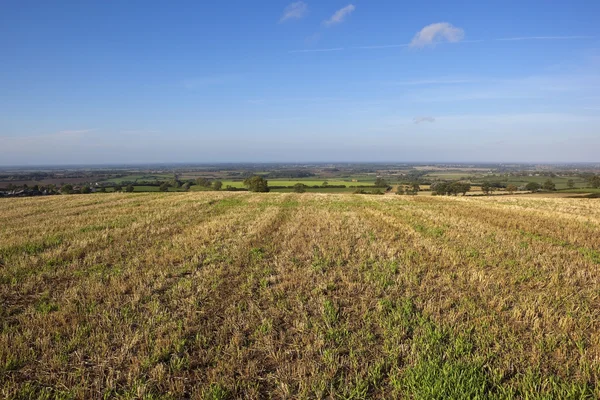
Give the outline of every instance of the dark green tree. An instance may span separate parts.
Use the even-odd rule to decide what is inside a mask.
[[[293,187],[295,193],[302,193],[306,192],[306,185],[305,185],[301,183],[296,183]]]
[[[213,189],[218,191],[221,190],[223,185],[222,182],[217,180],[218,181],[214,181],[212,184]]]
[[[87,194],[91,193],[91,188],[88,186],[83,186],[80,191],[83,194]]]
[[[533,192],[540,190],[541,186],[539,183],[535,182],[529,182],[525,187],[528,191]]]
[[[433,194],[438,195],[445,195],[449,193],[449,185],[451,184],[444,182],[434,182],[430,187]]]
[[[387,181],[384,179],[380,177],[378,177],[375,182],[374,185],[376,187],[387,187],[388,185]]]
[[[253,176],[244,180],[244,184],[248,189],[249,191],[256,192],[269,192],[268,181],[261,176]]]
[[[417,195],[420,190],[420,186],[418,182],[413,182],[411,185],[411,191],[413,195]]]
[[[556,187],[554,183],[551,179],[549,179],[545,181],[543,185],[543,189],[547,191],[552,191],[556,190]]]
[[[484,182],[481,187],[482,192],[487,195],[491,193],[493,190],[493,189],[492,185],[488,182]]]
[[[134,186],[130,184],[131,185],[127,185],[126,188],[126,192],[129,192],[130,193],[134,191]]]
[[[164,182],[160,185],[159,190],[159,191],[163,192],[167,192],[169,189],[169,184],[167,182]]]
[[[204,187],[208,187],[207,188],[211,186],[211,183],[209,179],[202,177],[198,178],[196,180],[197,185]]]
[[[74,190],[73,191],[73,186],[69,184],[66,184],[62,186],[60,190],[62,194],[72,194]]]

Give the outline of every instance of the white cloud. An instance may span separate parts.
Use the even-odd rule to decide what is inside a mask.
[[[423,122],[427,122],[431,123],[435,122],[435,118],[430,116],[420,116],[422,117],[417,117],[413,118],[413,122],[416,124],[419,124]]]
[[[455,43],[464,39],[464,30],[456,27],[449,23],[445,22],[441,22],[428,25],[418,32],[410,43],[410,47],[419,47],[432,46],[438,43],[446,41],[446,42]]]
[[[341,23],[343,22],[345,18],[355,10],[355,6],[352,4],[350,4],[338,10],[334,13],[330,19],[326,20],[323,24],[326,26],[330,26]]]
[[[306,3],[302,1],[298,1],[290,4],[286,7],[279,21],[281,23],[291,19],[300,19],[304,17],[308,11],[308,7]]]

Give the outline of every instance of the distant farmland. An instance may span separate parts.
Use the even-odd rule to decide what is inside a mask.
[[[197,398],[216,399],[239,398],[600,398],[600,201],[592,199],[558,199],[499,197],[380,196],[268,193],[189,192],[185,193],[117,193],[0,200],[0,394],[2,398]]]

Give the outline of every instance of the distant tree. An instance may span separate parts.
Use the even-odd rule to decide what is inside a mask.
[[[528,191],[533,192],[540,190],[541,186],[539,183],[535,182],[529,182],[525,187]]]
[[[482,190],[484,194],[488,195],[489,193],[493,191],[492,185],[488,182],[484,182],[481,187],[481,191]]]
[[[212,183],[213,189],[218,191],[221,190],[222,186],[223,186],[222,182],[217,180]]]
[[[7,185],[7,190],[11,191],[16,189],[16,186],[13,184],[11,183]]]
[[[404,186],[402,185],[398,185],[396,192],[397,195],[404,195],[406,193],[405,190]]]
[[[129,192],[130,193],[134,191],[134,186],[130,184],[126,186],[126,192]]]
[[[197,178],[196,181],[197,185],[204,187],[210,187],[211,185],[211,184],[210,180],[206,178],[200,177],[201,178]]]
[[[181,186],[185,191],[189,191],[191,186],[191,183],[190,182],[186,182]]]
[[[69,184],[66,184],[62,186],[60,190],[62,194],[72,194],[74,190],[73,191],[73,186]]]
[[[543,189],[547,191],[552,191],[556,190],[556,187],[554,183],[551,179],[549,179],[545,181],[543,185]]]
[[[512,194],[516,191],[517,191],[518,188],[514,185],[510,184],[512,185],[507,185],[506,190],[511,194]]]
[[[106,188],[103,186],[99,188],[99,192],[104,193],[106,193]]]
[[[380,177],[378,177],[375,182],[374,185],[376,187],[387,187],[388,185],[387,181],[384,179]]]
[[[595,175],[589,179],[590,185],[594,188],[600,188],[600,177],[599,175]]]
[[[445,195],[449,193],[449,184],[445,182],[434,182],[430,187],[433,194],[438,195]]]
[[[461,184],[458,182],[453,182],[447,185],[447,194],[456,196],[457,194],[461,192]]]
[[[324,181],[321,186],[328,186],[329,185],[328,181]]]
[[[462,193],[464,197],[468,191],[469,192],[471,189],[471,184],[467,182],[463,182],[462,184],[461,182],[461,193]]]
[[[117,192],[118,192],[122,191],[122,186],[120,184],[116,184],[114,187],[114,191]]]
[[[249,191],[256,192],[268,192],[269,190],[268,183],[266,179],[265,179],[261,176],[256,175],[251,177],[244,180],[244,185],[247,187]]]
[[[166,182],[165,182],[161,184],[159,188],[159,191],[163,192],[167,192],[169,189],[169,184]]]
[[[411,185],[411,191],[413,195],[417,195],[420,190],[420,186],[418,182],[413,182]]]
[[[567,182],[567,186],[570,190],[571,189],[575,187],[575,183],[573,179],[569,179]]]
[[[80,191],[83,194],[87,194],[91,193],[91,188],[88,186],[83,186]]]
[[[306,185],[305,185],[301,183],[296,183],[293,187],[294,192],[298,193],[302,193],[306,192]]]

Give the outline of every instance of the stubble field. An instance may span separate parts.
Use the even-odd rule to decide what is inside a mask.
[[[76,195],[0,200],[0,398],[124,398],[208,398],[599,398],[600,394],[600,201],[593,199],[553,199],[508,197],[450,198],[427,196],[383,196],[306,194],[193,192]]]

